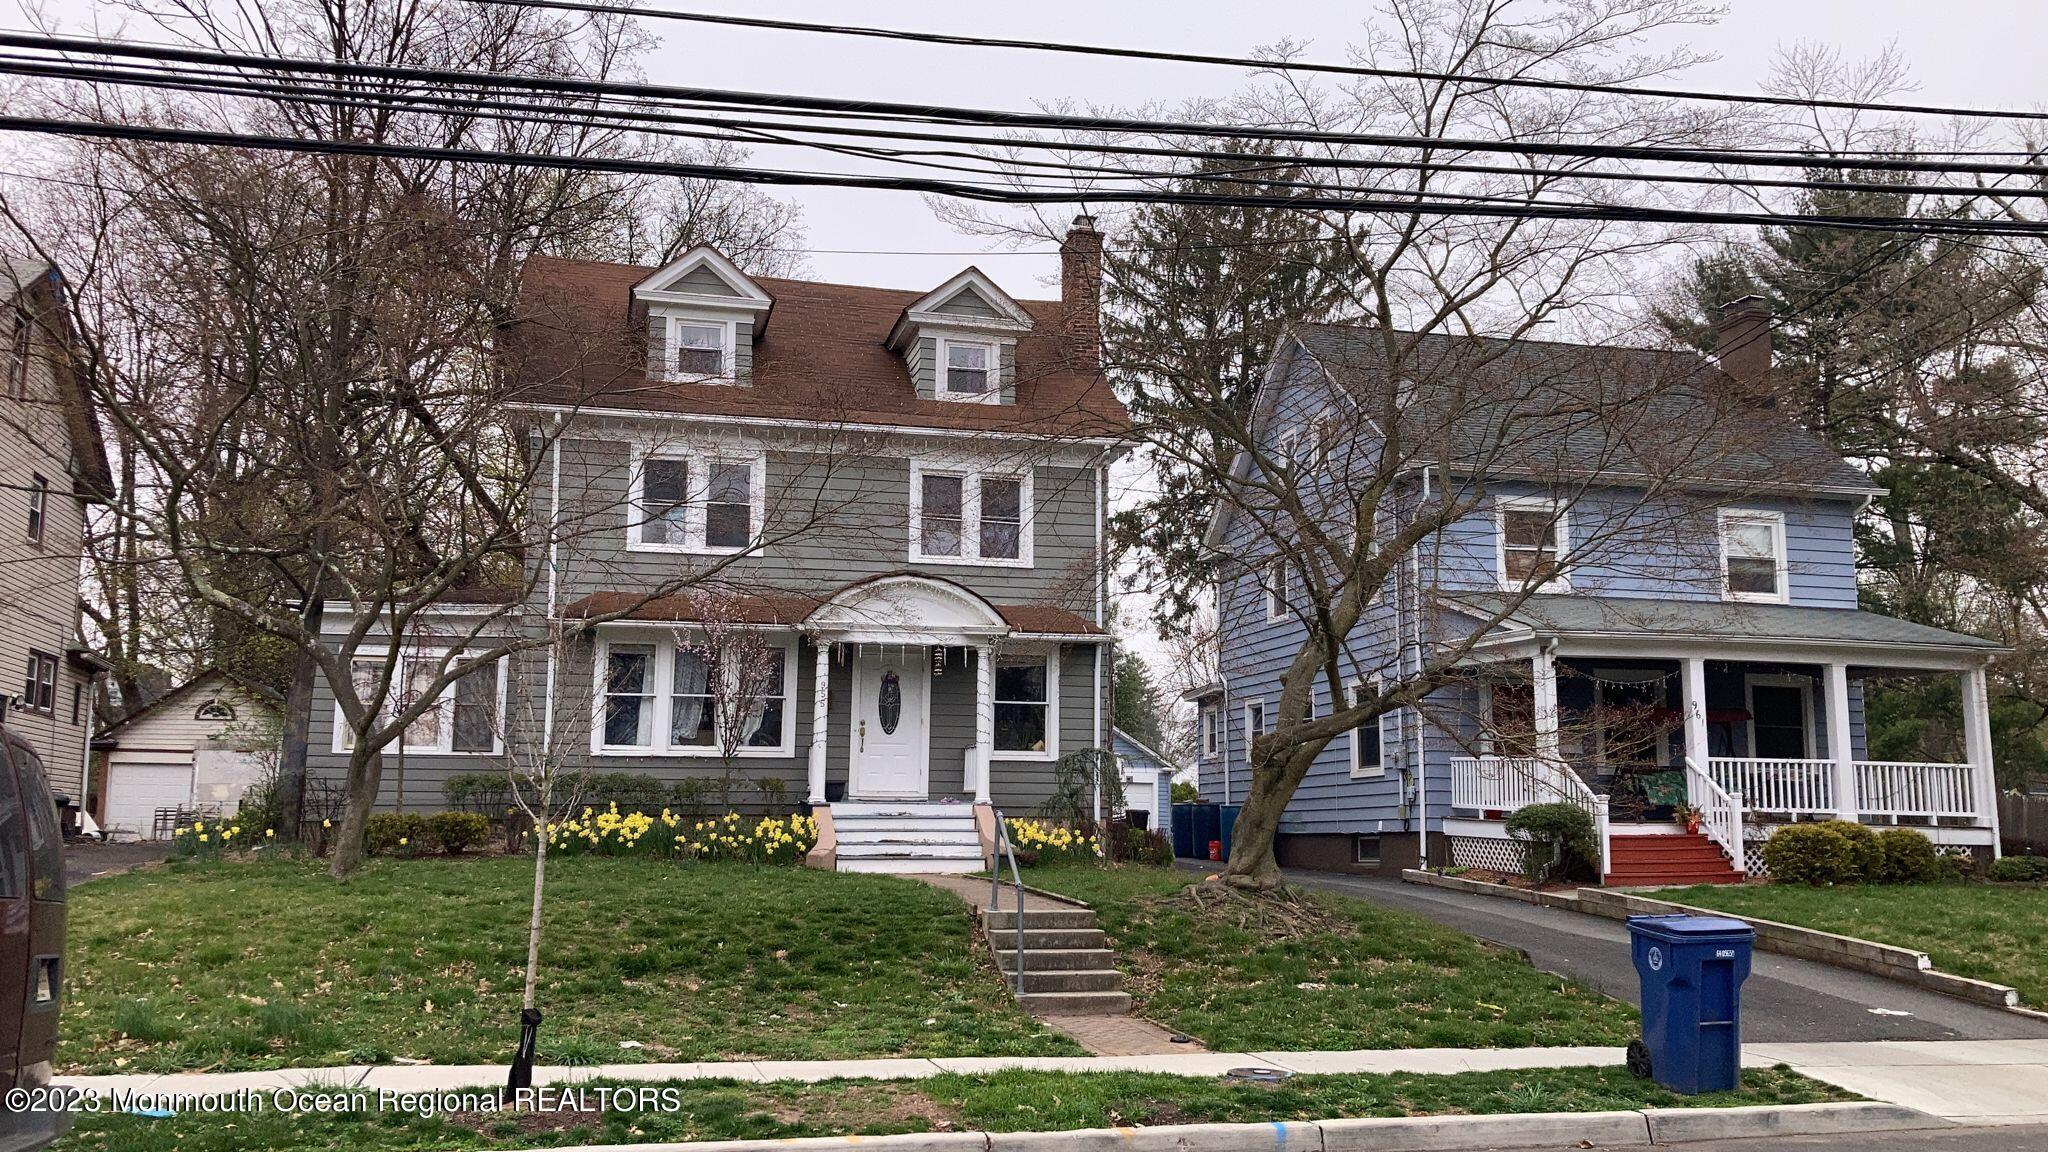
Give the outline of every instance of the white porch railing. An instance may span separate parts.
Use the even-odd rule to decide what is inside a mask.
[[[1759,759],[1715,757],[1708,761],[1708,775],[1726,792],[1741,795],[1750,810],[1788,813],[1794,815],[1833,815],[1836,811],[1833,782],[1834,765],[1832,761],[1815,759]]]
[[[1979,810],[1976,783],[1977,770],[1970,764],[1860,761],[1854,764],[1860,813],[1884,817],[1954,817],[1983,819],[1986,815]],[[1985,798],[1987,803],[1995,803],[1995,799]]]
[[[1688,806],[1700,814],[1700,829],[1725,852],[1738,871],[1744,869],[1744,794],[1723,787],[1710,773],[1687,757],[1684,770]]]
[[[1592,816],[1599,842],[1600,860],[1596,863],[1604,875],[1609,854],[1608,798],[1597,794],[1578,774],[1562,763],[1539,757],[1454,757],[1451,762],[1451,807],[1509,814],[1532,804],[1564,802],[1582,807]]]

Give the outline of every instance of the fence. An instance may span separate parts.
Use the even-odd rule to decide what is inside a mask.
[[[2013,792],[2002,792],[1998,798],[2000,821],[2000,838],[2005,853],[2048,855],[2048,795]]]

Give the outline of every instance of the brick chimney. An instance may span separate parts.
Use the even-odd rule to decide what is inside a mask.
[[[1722,371],[1732,378],[1744,393],[1760,403],[1768,404],[1774,399],[1771,381],[1772,353],[1771,316],[1765,300],[1758,295],[1748,295],[1728,303],[1721,308],[1717,327],[1716,358]]]
[[[1104,242],[1091,215],[1077,215],[1061,244],[1061,299],[1065,307],[1065,333],[1072,339],[1077,356],[1090,368],[1099,366],[1101,354],[1100,305]]]

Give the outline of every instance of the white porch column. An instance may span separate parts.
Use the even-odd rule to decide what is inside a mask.
[[[812,704],[812,722],[808,762],[808,802],[814,805],[826,803],[826,770],[829,703],[829,684],[831,643],[820,637],[815,644],[814,680]]]
[[[1962,673],[1962,709],[1966,759],[1972,768],[1974,802],[1978,809],[1977,817],[1991,828],[1994,857],[1999,855],[1998,804],[1989,715],[1987,672],[1981,666]]]
[[[1859,818],[1859,802],[1851,725],[1846,664],[1828,663],[1824,670],[1824,689],[1828,731],[1828,747],[1833,766],[1833,785],[1835,808],[1838,818],[1853,822]]]
[[[1560,756],[1559,732],[1560,724],[1554,654],[1549,647],[1539,645],[1532,659],[1533,685],[1533,717],[1538,750],[1541,756],[1554,761]]]
[[[1710,775],[1706,694],[1704,674],[1704,659],[1697,657],[1681,657],[1681,698],[1684,715],[1683,731],[1685,756],[1697,770]]]
[[[974,803],[979,804],[991,803],[990,769],[993,749],[993,689],[994,653],[991,644],[975,645],[976,681]]]

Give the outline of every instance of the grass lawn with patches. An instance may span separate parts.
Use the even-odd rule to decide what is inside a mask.
[[[1027,882],[1086,902],[1095,908],[1144,1015],[1225,1051],[1625,1044],[1637,1034],[1635,1009],[1574,982],[1534,970],[1521,957],[1406,913],[1323,892],[1294,892],[1314,916],[1300,932],[1241,923],[1229,905],[1201,910],[1179,895],[1195,878],[1170,868],[1036,868]]]
[[[1771,884],[1699,886],[1650,892],[1656,898],[1839,934],[1926,952],[1938,970],[2015,987],[2029,1004],[2048,1005],[2048,887],[2015,885],[1947,884],[1936,886],[1841,886],[1826,888]]]
[[[96,881],[71,894],[68,976],[57,1064],[68,1072],[207,1071],[384,1062],[401,1057],[447,1064],[508,1061],[516,1042],[531,887],[529,860],[498,858],[372,861],[346,884],[329,879],[319,861],[188,862]],[[550,861],[543,949],[541,1063],[1084,1053],[1016,1008],[973,936],[969,914],[954,896],[911,880],[801,869],[586,857]]]
[[[945,1075],[923,1080],[752,1084],[704,1081],[630,1087],[674,1091],[658,1108],[611,1108],[601,1113],[460,1114],[425,1118],[398,1113],[189,1115],[154,1121],[128,1116],[87,1115],[58,1147],[63,1152],[320,1152],[532,1147],[974,1130],[1023,1131],[1138,1125],[1542,1111],[1591,1111],[1684,1106],[1710,1107],[1820,1102],[1854,1097],[1784,1070],[1747,1070],[1739,1091],[1685,1098],[1613,1068],[1576,1068],[1446,1075],[1301,1076],[1273,1086],[1152,1074],[1008,1072],[982,1076]]]

